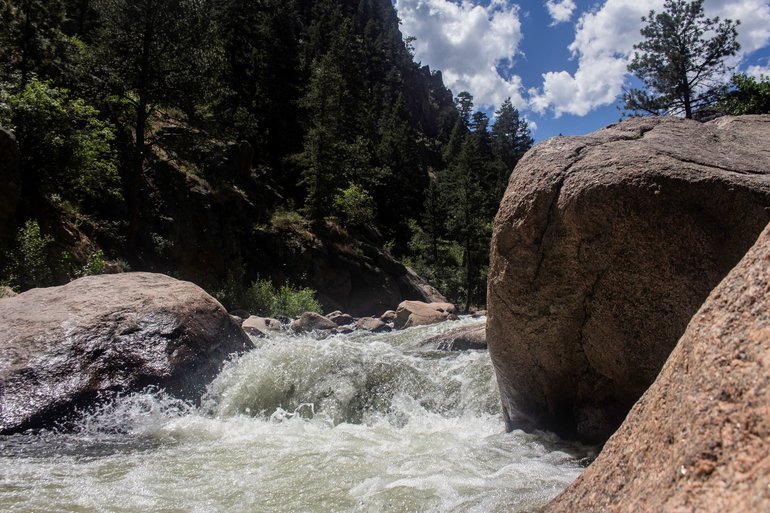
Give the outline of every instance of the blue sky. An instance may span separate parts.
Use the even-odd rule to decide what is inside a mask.
[[[571,135],[587,133],[619,120],[622,114],[618,100],[624,86],[634,83],[625,70],[634,44],[640,40],[641,17],[651,10],[661,10],[664,0],[393,0],[402,23],[401,29],[405,36],[415,36],[415,60],[443,72],[444,82],[456,94],[466,89],[473,94],[477,108],[492,111],[508,96],[530,122],[536,141],[560,134]],[[770,77],[770,3],[766,0],[704,0],[706,16],[741,20],[738,37],[743,49],[730,63],[737,70],[757,76],[764,73]]]

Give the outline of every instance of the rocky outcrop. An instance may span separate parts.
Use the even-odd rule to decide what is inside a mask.
[[[427,303],[418,301],[404,301],[398,305],[396,312],[396,316],[393,322],[396,329],[402,329],[417,326],[434,324],[452,319],[456,319],[456,307],[450,303],[438,302]]]
[[[694,317],[654,384],[634,407],[621,427],[608,442],[599,456],[576,482],[545,509],[549,513],[584,511],[655,513],[696,511],[701,513],[770,511],[770,449],[767,442],[770,432],[770,284],[770,226],[739,264],[712,293]]]
[[[10,131],[0,127],[0,184],[3,184],[0,188],[0,247],[2,247],[2,239],[11,235],[8,231],[8,227],[16,212],[21,193],[21,177],[19,169],[19,153],[16,138]]]
[[[91,406],[96,400],[117,392],[132,392],[153,384],[183,399],[196,401],[230,354],[252,347],[251,342],[218,302],[197,286],[162,275],[146,273],[127,273],[82,278],[64,286],[31,290],[12,298],[0,299],[0,434],[47,426],[71,415],[74,409]]]
[[[544,428],[593,442],[604,442],[619,425],[630,408],[653,381],[693,315],[710,292],[747,251],[770,218],[770,146],[759,141],[770,141],[770,116],[725,117],[705,124],[688,120],[662,117],[635,118],[583,137],[559,137],[537,145],[520,162],[512,176],[495,222],[489,279],[487,336],[509,428]]]

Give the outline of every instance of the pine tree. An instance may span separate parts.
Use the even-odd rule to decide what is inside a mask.
[[[682,114],[687,118],[692,118],[694,111],[717,102],[723,96],[725,87],[720,78],[725,72],[724,58],[737,54],[740,46],[736,39],[738,22],[716,18],[706,18],[703,11],[703,0],[666,0],[663,13],[650,12],[648,17],[641,19],[648,24],[640,31],[645,39],[634,47],[636,51],[627,69],[644,82],[645,89],[633,89],[625,93],[623,98],[627,111],[657,114]]]
[[[126,198],[130,211],[128,244],[132,249],[136,247],[141,230],[141,200],[144,177],[144,164],[148,154],[148,129],[150,117],[161,106],[189,106],[206,87],[210,69],[216,61],[216,56],[209,53],[215,51],[211,6],[208,2],[195,0],[96,0],[95,6],[100,18],[100,30],[97,36],[95,56],[100,67],[100,75],[107,90],[130,106],[134,136],[132,159],[125,181]]]
[[[0,80],[19,83],[19,89],[23,89],[29,82],[33,73],[43,80],[56,77],[64,66],[69,48],[69,41],[62,29],[65,19],[64,3],[60,0],[0,0]]]
[[[518,110],[513,106],[509,97],[495,113],[495,121],[491,129],[492,149],[494,157],[494,175],[491,180],[491,190],[489,210],[490,215],[494,216],[507,186],[511,172],[523,155],[531,148],[533,141],[526,120],[520,117]]]

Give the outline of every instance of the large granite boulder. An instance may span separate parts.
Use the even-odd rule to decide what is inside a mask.
[[[0,299],[0,434],[47,426],[66,418],[77,408],[87,407],[113,393],[136,391],[153,384],[181,398],[196,401],[229,355],[253,347],[248,338],[220,304],[197,286],[162,275],[147,273],[126,273],[81,278],[64,286],[31,290],[15,297]]]
[[[770,311],[770,230],[769,226],[752,249],[711,294],[692,320],[656,381],[631,411],[622,426],[607,443],[600,455],[577,481],[545,509],[549,513],[584,511],[653,513],[662,512],[694,512],[705,513],[770,511]]]
[[[705,124],[685,119],[654,117],[631,119],[583,137],[559,137],[537,145],[521,161],[513,173],[495,222],[489,275],[487,336],[509,428],[543,428],[592,442],[603,442],[619,426],[629,409],[653,381],[693,315],[711,291],[748,250],[770,218],[770,116],[725,117]]]

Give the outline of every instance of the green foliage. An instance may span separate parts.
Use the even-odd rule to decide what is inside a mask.
[[[270,225],[272,230],[278,232],[284,232],[307,233],[309,228],[309,222],[298,212],[293,210],[279,209],[271,215]]]
[[[770,78],[763,76],[758,79],[744,74],[735,74],[732,78],[731,85],[731,89],[725,97],[716,107],[720,112],[731,115],[760,114],[770,114]]]
[[[272,317],[280,316],[295,317],[307,311],[321,313],[321,307],[315,296],[315,291],[308,288],[296,288],[289,285],[284,285],[279,288],[274,287],[269,280],[257,280],[247,285],[244,266],[240,265],[229,272],[227,278],[213,295],[229,310],[242,309],[254,314]]]
[[[351,225],[361,226],[373,221],[375,216],[375,205],[373,199],[366,190],[354,184],[350,184],[348,187],[340,191],[334,198],[334,207],[345,222]]]
[[[11,127],[16,133],[21,151],[24,187],[37,201],[44,199],[49,202],[59,198],[71,204],[77,209],[85,202],[98,203],[121,198],[115,152],[113,148],[114,135],[113,126],[99,118],[99,112],[80,98],[73,97],[69,91],[32,78],[22,90],[14,94],[0,86],[0,125]]]
[[[70,47],[70,41],[62,30],[65,19],[65,9],[62,0],[28,0],[22,1],[0,0],[0,81],[17,82],[22,89],[35,74],[45,78],[54,78],[60,76],[65,65]]]
[[[295,288],[288,285],[284,285],[277,289],[274,289],[269,315],[274,317],[281,315],[288,317],[296,317],[307,311],[321,313],[322,309],[320,304],[316,298],[316,292],[309,288]]]
[[[77,274],[80,276],[88,276],[105,274],[107,264],[104,253],[101,249],[97,249],[88,255],[86,262]]]
[[[650,12],[648,17],[641,19],[648,24],[641,30],[644,40],[635,46],[634,57],[627,69],[645,83],[645,88],[628,90],[624,95],[625,109],[635,113],[670,114],[681,114],[692,119],[693,112],[718,101],[724,93],[724,84],[719,81],[725,70],[724,58],[735,55],[741,46],[737,41],[737,26],[740,22],[705,17],[703,10],[703,0],[666,0],[662,13]]]
[[[26,290],[31,288],[51,285],[53,280],[52,266],[50,264],[49,254],[53,239],[50,235],[42,235],[38,221],[28,219],[18,231],[15,240],[15,245],[7,257],[7,263],[4,271],[11,286],[17,290]]]

